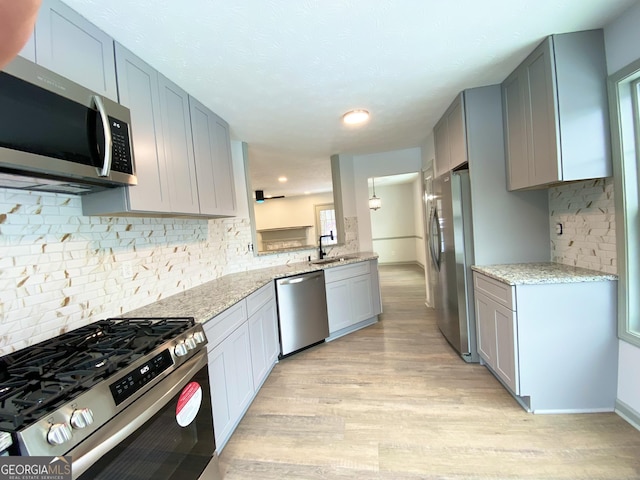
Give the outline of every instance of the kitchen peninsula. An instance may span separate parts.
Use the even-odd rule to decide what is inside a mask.
[[[206,322],[251,294],[276,279],[299,274],[373,260],[377,260],[378,254],[371,252],[359,252],[347,255],[335,257],[337,261],[324,263],[302,262],[288,263],[283,265],[253,270],[226,275],[206,283],[126,313],[122,316],[133,317],[186,316],[195,318],[196,322],[202,323]]]
[[[274,280],[319,270],[325,270],[326,295],[329,329],[329,341],[377,322],[381,304],[377,265],[377,253],[361,252],[344,256],[329,257],[317,262],[296,262],[273,267],[226,275],[212,281],[127,313],[126,317],[154,317],[172,315],[178,317],[192,317],[203,326],[208,341],[207,348],[216,449],[220,453],[275,365],[281,352]],[[174,349],[189,352],[190,345],[189,339]]]

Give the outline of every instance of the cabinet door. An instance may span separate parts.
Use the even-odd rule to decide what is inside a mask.
[[[444,116],[436,125],[434,128],[434,135],[436,170],[436,176],[439,176],[450,170],[450,159],[449,142],[447,121]]]
[[[496,343],[495,320],[495,306],[493,301],[484,295],[475,290],[474,294],[476,307],[475,308],[477,327],[477,347],[480,357],[491,367],[495,369],[496,364],[495,353]]]
[[[271,300],[260,308],[256,313],[249,318],[249,332],[251,348],[251,355],[254,390],[258,390],[270,371],[276,360],[279,352],[277,330],[277,318],[275,301]]]
[[[448,138],[449,146],[449,169],[455,168],[467,162],[467,147],[464,114],[464,98],[462,93],[455,100],[453,104],[449,107],[447,115]]]
[[[35,63],[36,62],[35,41],[35,28],[34,31],[25,44],[22,49],[19,53],[19,55]]]
[[[349,287],[349,279],[326,283],[326,295],[328,316],[329,330],[331,334],[352,324],[352,308]]]
[[[516,314],[512,311],[475,289],[474,291],[476,310],[478,352],[483,359],[514,393],[519,394],[517,340],[517,331]]]
[[[189,97],[189,102],[191,118],[200,212],[204,214],[219,215],[234,215],[236,211],[235,193],[228,124],[192,97]]]
[[[530,111],[528,115],[529,155],[529,185],[540,185],[561,180],[559,165],[560,158],[558,149],[557,124],[557,111],[556,90],[554,84],[555,75],[551,47],[551,39],[549,38],[538,47],[527,59],[524,67],[526,74],[528,89],[528,100],[526,104]]]
[[[113,39],[76,12],[58,0],[44,0],[37,19],[35,28],[36,62],[53,71],[117,102],[116,78]]]
[[[190,119],[188,97],[187,93],[165,77],[159,74],[160,103],[162,122],[163,140],[169,184],[169,195],[171,206],[171,211],[175,213],[199,213],[199,207]]]
[[[529,186],[529,168],[528,149],[526,129],[526,110],[525,103],[526,87],[522,84],[526,82],[522,69],[518,69],[506,79],[502,86],[502,98],[503,106],[507,177],[507,186],[508,190],[520,189]]]
[[[160,111],[158,80],[158,72],[120,45],[116,43],[116,58],[118,70],[118,86],[120,94],[120,103],[129,108],[131,112],[133,145],[136,171],[138,183],[135,187],[128,189],[129,206],[132,211],[171,212],[171,206],[168,192],[169,188],[162,137],[162,129]]]
[[[517,333],[516,314],[500,305],[496,304],[495,313],[496,348],[495,363],[495,371],[515,394],[519,394],[519,386],[518,375],[519,371],[517,349]]]
[[[371,275],[363,275],[350,279],[349,285],[349,291],[352,304],[352,311],[353,319],[352,323],[355,323],[369,319],[375,315],[372,288]]]
[[[212,404],[216,444],[219,451],[223,448],[252,399],[254,392],[252,372],[248,324],[245,322],[221,343],[210,351],[208,356],[211,381]]]

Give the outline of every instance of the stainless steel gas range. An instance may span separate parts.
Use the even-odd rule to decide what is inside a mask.
[[[0,358],[0,430],[6,454],[26,456],[72,456],[72,478],[85,480],[112,479],[154,479],[189,480],[218,478],[207,363],[206,338],[202,326],[190,318],[136,319],[116,318],[97,322]]]

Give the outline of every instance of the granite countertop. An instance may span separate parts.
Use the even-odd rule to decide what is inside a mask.
[[[126,313],[121,316],[134,318],[147,317],[194,317],[197,322],[204,323],[275,279],[369,260],[378,258],[378,254],[371,252],[359,252],[351,254],[333,257],[337,260],[330,263],[318,264],[307,262],[300,262],[226,275],[217,279]]]
[[[481,273],[501,282],[511,285],[537,284],[569,283],[602,281],[613,280],[617,280],[617,275],[556,263],[546,262],[548,263],[530,263],[510,264],[479,266],[475,265],[470,268],[476,272]]]

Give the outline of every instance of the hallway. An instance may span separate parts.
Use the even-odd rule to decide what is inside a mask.
[[[421,479],[640,479],[640,433],[614,414],[564,415],[535,415],[526,413],[483,366],[462,362],[438,331],[432,311],[424,305],[425,288],[422,269],[414,266],[380,266],[380,277],[384,312],[379,323],[337,340],[311,349],[284,360],[276,366],[221,455],[221,467],[225,480],[344,479],[414,480]]]

